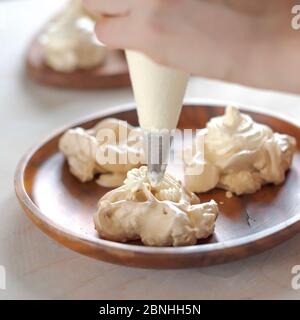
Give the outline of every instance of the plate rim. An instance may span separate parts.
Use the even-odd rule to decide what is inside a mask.
[[[53,131],[34,146],[29,149],[21,159],[18,164],[15,172],[14,183],[16,195],[22,207],[26,213],[35,224],[38,223],[32,218],[37,218],[38,221],[44,223],[51,232],[70,240],[76,241],[80,240],[94,247],[106,249],[116,249],[123,252],[136,253],[141,253],[145,255],[158,255],[183,256],[199,254],[203,254],[212,250],[219,252],[232,249],[242,249],[248,246],[261,241],[266,242],[274,235],[279,236],[288,228],[295,228],[291,235],[285,238],[290,238],[300,230],[300,213],[276,225],[255,233],[238,238],[215,243],[177,247],[151,247],[125,243],[121,243],[94,237],[71,230],[57,223],[44,214],[40,208],[35,204],[26,190],[24,183],[24,176],[27,165],[36,152],[46,143],[58,135],[62,134],[68,128],[73,127],[81,123],[90,121],[96,118],[109,116],[121,112],[125,112],[135,109],[135,102],[129,102],[102,110],[87,116],[82,117],[75,121],[70,122],[63,126]],[[248,108],[239,103],[238,106],[244,111],[250,111],[274,117],[287,122],[300,129],[300,125],[293,119],[277,112],[264,110],[264,108],[252,106]],[[184,99],[183,105],[203,105],[211,107],[224,107],[228,105],[228,101],[212,99],[193,99]],[[272,247],[278,244],[279,240],[274,244],[265,246],[261,251]],[[38,227],[45,231],[39,224]],[[247,253],[245,256],[252,255]]]

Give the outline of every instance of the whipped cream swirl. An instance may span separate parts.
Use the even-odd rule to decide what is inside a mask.
[[[284,134],[274,133],[271,128],[265,125],[257,123],[248,115],[241,113],[236,107],[230,106],[226,109],[224,116],[212,118],[207,124],[206,129],[204,129],[198,134],[204,136],[204,161],[199,161],[199,154],[195,154],[192,162],[189,166],[202,166],[202,173],[198,175],[185,175],[186,186],[192,191],[197,192],[205,192],[215,187],[219,187],[232,192],[238,195],[246,193],[252,193],[260,189],[263,184],[270,183],[279,184],[283,182],[285,178],[285,172],[290,167],[296,146],[296,142],[295,138]]]
[[[101,65],[105,58],[106,54],[106,48],[102,46],[96,38],[94,30],[95,22],[88,13],[84,11],[82,4],[82,0],[71,0],[60,16],[50,23],[44,34],[40,37],[40,41],[44,49],[44,57],[45,63],[56,71],[67,72],[71,72],[80,69],[87,69]]]
[[[198,197],[184,188],[181,183],[167,173],[159,186],[152,186],[147,175],[147,167],[143,166],[138,169],[136,168],[128,172],[127,177],[122,186],[107,193],[99,200],[98,207],[98,211],[94,216],[94,220],[96,229],[101,236],[107,239],[115,241],[123,242],[140,239],[145,245],[154,246],[179,246],[196,244],[198,238],[206,238],[213,233],[216,219],[218,214],[218,206],[213,200],[209,202],[201,204]]]

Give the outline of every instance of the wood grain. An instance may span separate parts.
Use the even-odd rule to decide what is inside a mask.
[[[291,237],[300,230],[300,199],[299,195],[300,185],[300,127],[287,121],[261,113],[247,112],[257,121],[264,123],[270,126],[276,131],[294,135],[298,142],[298,149],[291,169],[287,175],[285,184],[278,186],[268,185],[255,194],[227,199],[224,191],[217,189],[199,196],[203,202],[214,198],[218,202],[221,212],[216,224],[215,235],[197,245],[178,248],[159,248],[147,247],[137,244],[122,244],[100,239],[94,228],[92,216],[96,209],[97,200],[109,189],[101,188],[93,182],[83,184],[77,181],[70,173],[62,155],[58,152],[57,145],[59,138],[66,128],[60,130],[52,135],[35,148],[26,154],[18,166],[15,177],[15,186],[17,195],[22,207],[34,223],[46,233],[64,245],[76,251],[95,258],[119,264],[151,268],[179,268],[201,266],[216,264],[238,259],[263,251],[274,246]],[[214,116],[220,115],[225,111],[221,105],[213,107],[194,104],[184,106],[179,123],[179,128],[203,128],[208,119]],[[137,115],[133,105],[104,112],[85,120],[80,121],[71,127],[79,125],[88,128],[94,125],[101,119],[108,116],[112,116],[126,121],[137,126]],[[181,172],[174,172],[169,168],[170,172],[177,175]]]
[[[109,50],[103,64],[99,67],[81,70],[77,70],[69,73],[65,72],[59,72],[47,66],[44,62],[43,49],[41,43],[39,42],[40,32],[32,41],[28,49],[26,59],[26,71],[29,77],[40,84],[62,88],[79,89],[110,89],[131,86],[128,68],[125,55],[121,50]]]

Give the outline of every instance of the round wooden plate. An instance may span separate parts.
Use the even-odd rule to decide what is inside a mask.
[[[94,68],[82,70],[78,70],[69,73],[56,71],[49,67],[44,63],[43,50],[41,43],[39,41],[40,34],[34,38],[28,49],[26,60],[26,70],[28,75],[37,82],[46,85],[64,88],[81,89],[108,89],[113,88],[128,87],[131,85],[128,67],[124,52],[117,50],[112,50],[108,51],[107,56],[104,62],[101,66]]]
[[[291,170],[288,172],[285,184],[278,186],[270,185],[266,186],[260,191],[254,194],[240,197],[226,198],[224,190],[216,190],[200,195],[202,201],[213,199],[217,200],[221,212],[217,220],[214,236],[194,246],[178,247],[174,248],[168,247],[161,248],[144,246],[136,243],[132,244],[125,244],[108,241],[100,238],[94,229],[92,217],[96,209],[98,199],[109,190],[98,186],[95,182],[81,183],[71,175],[66,164],[63,156],[58,150],[58,141],[62,133],[67,129],[78,125],[87,128],[94,125],[101,119],[108,116],[126,120],[133,125],[137,125],[137,115],[133,104],[101,113],[88,119],[83,120],[56,132],[24,156],[16,170],[15,181],[16,193],[21,205],[32,221],[47,234],[65,246],[86,255],[102,260],[131,266],[153,268],[180,268],[211,265],[229,261],[252,255],[272,247],[291,237],[300,229],[300,128],[292,122],[264,114],[244,111],[248,113],[257,121],[268,125],[278,132],[290,134],[297,138],[298,148]],[[223,114],[224,108],[220,106],[215,107],[196,104],[187,104],[183,109],[179,123],[179,128],[199,128],[204,127],[207,121],[212,117]]]

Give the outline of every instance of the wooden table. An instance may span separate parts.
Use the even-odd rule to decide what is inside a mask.
[[[91,92],[82,92],[66,91],[42,87],[32,83],[25,78],[23,71],[23,58],[26,47],[30,39],[47,18],[61,5],[62,1],[47,0],[24,0],[0,2],[0,40],[2,45],[0,52],[0,144],[1,148],[0,163],[0,264],[6,268],[7,278],[7,290],[0,290],[0,298],[41,298],[57,299],[61,298],[98,299],[134,299],[147,298],[210,299],[227,298],[231,299],[276,298],[300,299],[300,290],[293,290],[291,286],[292,275],[291,270],[294,265],[300,265],[300,234],[282,245],[257,256],[233,263],[207,268],[187,270],[147,270],[130,268],[99,262],[73,252],[59,245],[39,231],[22,212],[17,202],[13,188],[13,177],[16,164],[26,150],[54,129],[81,116],[118,104],[133,100],[130,90]],[[300,96],[261,91],[202,79],[192,79],[188,88],[187,97],[198,97],[238,103],[242,105],[253,105],[263,108],[270,108],[300,120]]]

